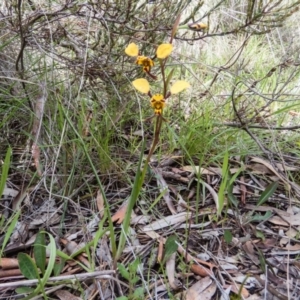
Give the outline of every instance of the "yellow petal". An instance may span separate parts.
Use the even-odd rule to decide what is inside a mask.
[[[176,94],[180,92],[189,87],[190,87],[190,84],[188,82],[180,80],[181,81],[176,81],[172,86],[170,89],[171,93],[172,94]]]
[[[150,86],[148,81],[146,79],[142,78],[138,79],[137,79],[132,82],[133,85],[139,92],[147,94],[150,90]]]
[[[126,47],[125,52],[128,56],[138,56],[139,51],[138,47],[135,43],[131,43]]]
[[[157,49],[156,53],[157,57],[157,58],[162,59],[163,59],[169,56],[171,53],[173,49],[173,48],[172,44],[161,44]]]

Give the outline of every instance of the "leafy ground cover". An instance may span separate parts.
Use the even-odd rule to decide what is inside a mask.
[[[299,299],[300,248],[299,105],[299,14],[297,1],[250,1],[88,1],[83,3],[73,1],[48,3],[33,1],[4,2],[1,8],[0,89],[1,223],[0,296],[4,299],[231,299]]]

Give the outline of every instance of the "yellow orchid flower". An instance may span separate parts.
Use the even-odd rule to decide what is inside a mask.
[[[196,23],[190,24],[188,24],[189,29],[193,30],[194,31],[207,31],[208,29],[208,25],[204,23],[200,22]]]
[[[138,46],[134,43],[131,43],[126,47],[125,52],[128,56],[135,57],[137,57],[135,64],[140,65],[143,67],[143,71],[147,73],[150,73],[151,69],[154,65],[154,63],[152,59],[148,57],[144,56],[139,56],[139,50]]]
[[[135,89],[142,93],[147,94],[151,97],[150,102],[152,108],[153,108],[156,115],[161,115],[164,107],[166,106],[165,102],[168,97],[172,94],[177,94],[191,86],[188,82],[181,80],[177,81],[171,86],[170,91],[170,92],[166,94],[166,96],[161,95],[163,94],[157,94],[151,95],[150,90],[150,86],[149,82],[145,79],[144,78],[135,79],[132,83]]]
[[[152,96],[150,101],[152,108],[153,108],[156,115],[161,115],[164,107],[165,107],[165,100],[162,94],[156,94]]]
[[[155,66],[154,65],[154,61],[149,58],[145,56],[138,56],[136,62],[137,65],[142,65],[143,67],[143,71],[149,73],[151,69],[151,67]]]

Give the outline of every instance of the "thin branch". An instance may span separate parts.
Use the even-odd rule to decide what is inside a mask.
[[[279,130],[277,131],[286,130],[296,130],[300,129],[300,125],[298,126],[294,126],[278,127],[270,126],[252,125],[247,125],[248,128],[253,128],[267,130]],[[244,125],[239,123],[230,122],[227,122],[223,123],[213,123],[217,126],[226,126],[230,127],[241,128],[242,129]]]
[[[89,273],[83,273],[72,275],[65,275],[53,277],[50,277],[47,282],[47,284],[54,283],[58,281],[73,280],[78,281],[82,281],[91,278],[105,279],[109,279],[116,280],[112,275],[114,275],[116,271],[112,270],[107,270],[105,271],[97,271]],[[22,286],[30,286],[35,285],[39,283],[38,279],[33,279],[31,280],[24,280],[12,282],[4,283],[0,283],[0,289],[3,288],[12,288]]]

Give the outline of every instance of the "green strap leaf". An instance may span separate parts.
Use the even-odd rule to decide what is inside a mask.
[[[39,278],[39,276],[37,268],[35,263],[32,258],[28,255],[20,252],[19,254],[18,252],[18,261],[20,270],[23,275],[28,279],[35,279]]]
[[[273,194],[276,190],[278,186],[278,182],[274,182],[269,185],[268,185],[264,191],[261,195],[258,201],[257,206],[259,206],[265,203]]]
[[[12,153],[12,149],[9,147],[6,153],[5,159],[3,165],[2,164],[2,169],[0,179],[0,197],[2,196],[5,186],[6,181],[7,179],[10,163],[10,161]]]
[[[36,237],[36,239],[34,245],[34,256],[38,269],[39,267],[43,275],[45,273],[46,259],[46,248],[45,233],[43,232],[39,232]]]
[[[175,235],[172,235],[167,238],[165,245],[165,252],[163,262],[164,263],[170,258],[172,254],[176,252],[178,248],[178,244],[176,242],[177,239]]]
[[[5,235],[0,254],[0,258],[1,258],[5,248],[10,238],[10,237],[16,226],[16,224],[20,215],[21,211],[20,209],[12,218],[12,220],[9,226]]]

